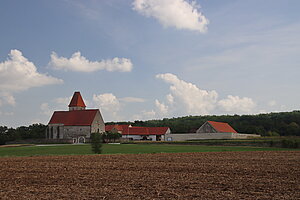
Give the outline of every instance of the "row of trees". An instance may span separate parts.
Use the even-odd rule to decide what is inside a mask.
[[[40,139],[45,138],[45,131],[47,126],[42,124],[33,124],[29,126],[21,126],[17,128],[9,128],[5,126],[0,126],[0,145],[3,144],[4,144],[9,141],[23,140],[28,139]]]
[[[287,112],[273,113],[254,115],[224,115],[218,116],[214,115],[208,116],[189,116],[174,118],[165,118],[161,120],[136,121],[134,122],[125,122],[107,123],[110,124],[130,124],[133,126],[155,126],[153,127],[165,126],[169,127],[173,133],[182,133],[195,132],[204,122],[209,121],[227,122],[236,130],[241,133],[252,133],[259,134],[263,136],[275,136],[279,135],[284,136],[295,135],[300,136],[300,111],[295,111],[291,112]]]

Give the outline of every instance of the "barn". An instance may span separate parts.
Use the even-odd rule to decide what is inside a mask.
[[[220,122],[211,121],[207,121],[195,132],[198,133],[237,133],[237,131],[232,128],[228,123]]]
[[[169,133],[171,133],[171,131],[169,127],[139,127],[128,125],[106,125],[104,130],[108,131],[117,132],[122,134],[122,138],[128,140],[141,140],[160,141],[164,141],[165,139],[165,135]]]
[[[84,143],[90,139],[91,133],[96,132],[101,133],[105,131],[105,127],[103,119],[99,109],[87,109],[80,92],[75,92],[73,96],[69,105],[69,111],[55,111],[52,116],[48,124],[46,131],[46,139],[54,140],[58,140],[73,143]]]
[[[256,137],[260,137],[260,135],[252,134],[247,134],[239,133],[227,123],[222,122],[208,121],[207,121],[195,132],[197,133],[180,133],[172,134],[174,133],[169,133],[165,135],[165,141],[183,141],[192,140],[211,139],[244,139]]]

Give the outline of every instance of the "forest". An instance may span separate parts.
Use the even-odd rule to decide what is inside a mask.
[[[288,136],[293,135],[300,136],[300,111],[294,111],[290,112],[284,112],[263,114],[253,115],[222,115],[192,116],[188,116],[173,118],[166,118],[159,120],[138,121],[130,122],[110,122],[106,124],[130,124],[133,126],[155,126],[153,127],[165,126],[169,127],[173,133],[192,133],[196,131],[204,122],[209,121],[225,122],[231,125],[237,132],[241,133],[258,134],[264,136]]]

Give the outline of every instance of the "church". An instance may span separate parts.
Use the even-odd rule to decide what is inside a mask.
[[[100,133],[105,132],[105,125],[101,114],[99,109],[86,109],[86,106],[80,92],[75,92],[68,107],[69,107],[69,111],[55,111],[52,116],[48,124],[46,131],[46,139],[57,140],[72,143],[84,143],[89,141],[91,133],[99,132]]]

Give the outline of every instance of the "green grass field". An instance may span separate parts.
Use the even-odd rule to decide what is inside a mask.
[[[265,151],[288,150],[296,150],[294,149],[275,148],[265,147],[250,147],[242,146],[244,147],[236,146],[212,146],[190,145],[171,145],[163,144],[165,145],[151,144],[104,144],[102,148],[103,154],[130,154],[153,153],[161,153],[165,152],[168,153],[191,152],[213,152],[236,151]],[[93,154],[91,150],[91,146],[88,144],[84,144],[82,145],[69,145],[47,146],[37,146],[3,147],[0,148],[0,157],[21,156],[31,156],[54,155],[78,155]]]

